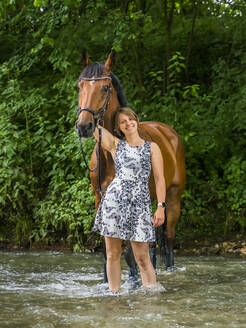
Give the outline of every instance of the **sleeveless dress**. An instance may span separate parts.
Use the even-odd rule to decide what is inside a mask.
[[[124,140],[120,140],[117,145],[114,163],[116,173],[115,177],[108,187],[99,205],[94,225],[93,230],[98,232],[102,235],[111,237],[140,242],[155,242],[155,230],[153,224],[153,218],[148,184],[151,170],[151,162],[150,141],[145,141],[144,145],[138,146],[131,146]]]

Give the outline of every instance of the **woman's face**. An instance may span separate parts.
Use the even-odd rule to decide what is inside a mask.
[[[124,135],[128,135],[131,134],[136,133],[137,129],[138,129],[138,125],[137,121],[133,118],[130,118],[129,116],[122,113],[119,116],[119,127],[121,131],[122,131]]]

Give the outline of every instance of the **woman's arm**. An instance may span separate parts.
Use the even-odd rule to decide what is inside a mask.
[[[157,203],[158,202],[165,202],[166,196],[166,187],[164,175],[164,166],[163,159],[159,146],[155,143],[151,143],[151,155],[152,167],[156,188]],[[154,215],[154,226],[156,227],[162,225],[164,222],[164,208],[160,206],[158,206],[156,211]]]
[[[98,129],[99,127],[101,129],[102,135],[101,143],[103,148],[111,153],[113,157],[114,159],[114,157],[119,139],[111,134],[110,132],[101,126],[99,125],[95,130],[93,134],[97,141],[99,141],[99,133]]]

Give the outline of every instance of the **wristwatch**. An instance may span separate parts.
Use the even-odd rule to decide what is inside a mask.
[[[158,202],[157,206],[159,207],[160,206],[164,208],[168,207],[167,206],[166,202]]]

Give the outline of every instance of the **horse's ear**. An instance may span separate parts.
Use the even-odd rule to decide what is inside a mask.
[[[82,55],[82,63],[83,67],[86,67],[89,63],[89,56],[87,51],[85,50],[83,50]]]
[[[112,49],[104,65],[105,72],[106,74],[110,74],[111,69],[114,65],[116,60],[116,52],[113,50]]]

